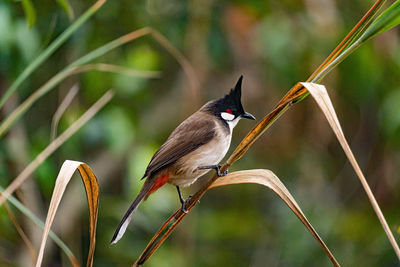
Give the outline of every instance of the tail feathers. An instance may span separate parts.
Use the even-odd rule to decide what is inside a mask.
[[[136,210],[138,206],[144,199],[145,198],[152,187],[153,182],[152,184],[148,179],[143,186],[141,190],[138,195],[125,214],[122,219],[116,230],[110,243],[113,244],[117,243],[122,237],[124,234],[131,220],[133,214]]]

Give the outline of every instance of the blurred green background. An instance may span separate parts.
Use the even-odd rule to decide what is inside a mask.
[[[1,111],[1,118],[5,118],[16,106],[65,66],[86,53],[120,36],[145,26],[150,26],[159,31],[187,58],[194,68],[198,85],[194,88],[177,61],[151,36],[142,37],[99,58],[96,62],[114,64],[138,70],[154,70],[162,72],[159,79],[147,79],[94,71],[70,77],[34,105],[0,142],[0,185],[6,187],[36,155],[49,144],[52,117],[63,98],[75,83],[81,89],[62,118],[58,130],[60,134],[109,88],[115,88],[116,96],[102,111],[42,164],[15,195],[44,221],[59,167],[67,159],[82,161],[90,165],[99,179],[101,193],[94,266],[131,266],[165,219],[180,206],[174,186],[165,186],[140,206],[126,234],[117,245],[110,246],[109,242],[118,223],[142,185],[140,179],[152,155],[179,123],[207,101],[227,93],[240,75],[244,75],[243,106],[260,120],[296,82],[305,80],[370,7],[374,1],[364,0],[204,1],[121,0],[108,2],[21,86]],[[276,173],[291,192],[317,231],[343,266],[399,266],[394,253],[362,188],[330,128],[311,97],[291,109],[266,132],[231,170],[266,168]],[[271,191],[257,185],[236,185],[210,191],[148,262],[145,266],[329,266],[330,262],[318,244],[288,207]],[[346,136],[396,237],[400,241],[400,74],[400,36],[397,28],[373,39],[355,52],[324,80],[338,114]],[[20,1],[0,1],[0,89],[1,95],[29,63],[56,37],[72,23],[65,11],[53,0],[33,1],[37,16],[36,23],[29,29]],[[80,179],[77,174],[67,189],[52,229],[65,241],[82,263],[86,260],[88,248],[88,214],[86,198]],[[5,209],[0,207],[0,266],[32,266],[28,249],[11,222]],[[50,239],[46,247],[44,266],[69,266],[68,259]],[[13,208],[20,223],[37,251],[43,231]],[[230,152],[256,123],[243,120],[235,129]],[[77,18],[94,2],[68,0]],[[184,190],[186,196],[195,192],[199,184]]]

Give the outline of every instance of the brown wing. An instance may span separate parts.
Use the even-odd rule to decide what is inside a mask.
[[[185,155],[195,150],[202,145],[206,144],[214,137],[215,131],[215,122],[204,113],[197,112],[180,124],[171,134],[167,140],[154,155],[151,160],[142,179],[158,172],[169,166]]]

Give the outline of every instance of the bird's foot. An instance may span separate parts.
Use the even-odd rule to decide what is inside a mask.
[[[190,196],[185,200],[182,196],[179,186],[176,186],[178,193],[180,201],[182,206],[181,207],[181,211],[186,214],[188,213],[188,210],[185,209],[186,202],[192,197]]]
[[[181,210],[183,213],[187,214],[188,212],[189,211],[185,209],[185,205],[189,199],[189,198],[186,200],[184,200],[180,203],[182,203]]]
[[[211,165],[209,166],[201,166],[197,168],[201,170],[208,169],[215,169],[217,173],[218,176],[221,177],[225,176],[230,172],[227,170],[225,170],[222,174],[220,170],[221,166],[222,165]]]

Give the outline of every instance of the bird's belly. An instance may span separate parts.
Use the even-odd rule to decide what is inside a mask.
[[[173,171],[170,172],[169,183],[179,186],[188,186],[195,182],[199,177],[207,173],[210,169],[203,170],[199,170],[198,167],[205,166],[216,165],[223,159],[227,152],[230,146],[231,136],[227,136],[218,140],[214,140],[192,152],[183,157],[174,164]]]

